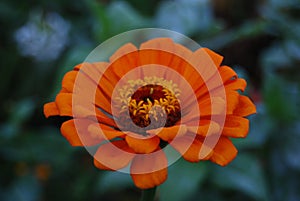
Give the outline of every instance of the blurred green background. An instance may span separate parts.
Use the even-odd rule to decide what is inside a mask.
[[[170,29],[189,36],[200,44],[216,51],[225,57],[224,64],[232,66],[240,76],[248,80],[247,94],[252,98],[257,106],[258,114],[251,117],[251,128],[248,138],[234,141],[239,150],[239,155],[231,164],[224,168],[208,162],[193,164],[180,160],[169,168],[169,179],[157,190],[161,201],[186,201],[190,200],[213,201],[300,201],[300,195],[300,70],[300,0],[255,0],[251,1],[231,0],[178,0],[174,1],[152,0],[132,0],[124,1],[102,0],[73,1],[69,0],[29,0],[25,1],[9,0],[1,0],[0,5],[0,52],[1,58],[0,81],[0,106],[0,201],[69,201],[128,201],[139,200],[141,191],[133,186],[130,176],[114,172],[99,171],[92,164],[92,158],[84,148],[72,148],[59,132],[59,119],[45,119],[42,112],[43,103],[53,100],[60,87],[63,75],[75,65],[81,62],[98,44],[119,33],[137,28],[153,27]]]

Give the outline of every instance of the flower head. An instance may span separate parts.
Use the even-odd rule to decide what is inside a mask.
[[[109,62],[82,63],[66,74],[62,82],[62,89],[58,94],[55,101],[45,104],[44,109],[45,116],[68,116],[73,118],[64,122],[61,127],[62,135],[74,146],[98,146],[97,151],[93,154],[95,166],[100,169],[109,170],[125,170],[128,166],[132,178],[136,186],[143,189],[151,188],[164,182],[167,177],[167,166],[173,162],[164,151],[168,147],[172,147],[186,160],[192,162],[198,162],[202,160],[209,160],[222,166],[226,165],[236,157],[237,150],[229,138],[237,138],[246,137],[250,123],[245,117],[256,112],[255,107],[248,97],[241,95],[239,91],[243,92],[246,86],[245,80],[238,77],[236,73],[229,67],[220,65],[223,57],[206,48],[201,48],[195,51],[190,50],[168,38],[156,38],[143,43],[139,48],[129,43],[119,48],[110,58]]]

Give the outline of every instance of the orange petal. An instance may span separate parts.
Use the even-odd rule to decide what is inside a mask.
[[[235,78],[231,79],[228,77],[229,80],[224,80],[224,83],[220,81],[218,81],[219,78],[217,74],[215,74],[214,77],[206,82],[207,86],[209,86],[209,88],[206,87],[206,85],[203,85],[197,92],[196,90],[196,95],[199,100],[203,99],[203,97],[205,97],[209,96],[209,93],[212,96],[223,96],[224,94],[224,88],[226,91],[230,91],[239,90],[244,91],[244,88],[245,90],[247,84],[245,80],[240,78]],[[225,68],[227,67],[223,67],[221,68]]]
[[[186,124],[188,122],[194,121],[194,120],[198,121],[200,119],[200,115],[201,113],[198,103],[199,102],[195,103],[194,103],[190,105],[184,107],[186,108],[182,109],[182,114],[180,122],[182,124]]]
[[[200,119],[200,116],[202,117],[207,117],[212,115],[233,114],[233,112],[236,108],[239,103],[239,98],[240,94],[236,91],[230,90],[225,92],[226,94],[226,103],[223,98],[219,97],[210,97],[209,93],[208,95],[202,97],[199,101],[199,105],[198,106],[194,105],[189,106],[188,111],[189,109],[189,113],[183,116],[181,120],[182,123],[187,123],[196,119]],[[200,115],[199,117],[199,115],[198,108],[200,108]],[[226,112],[225,114],[225,110],[226,108]]]
[[[156,76],[158,75],[164,77],[164,76],[166,73],[166,68],[160,68],[162,67],[154,68],[158,66],[156,65],[169,66],[170,60],[171,60],[173,56],[172,54],[168,52],[164,52],[160,50],[150,49],[148,50],[140,50],[139,53],[140,64],[141,66],[148,65],[144,68],[142,68],[142,72],[141,72],[143,76]],[[163,59],[160,58],[165,58]]]
[[[232,90],[239,89],[243,90],[246,86],[246,82],[242,82],[245,80],[239,80],[238,82],[234,82],[237,80],[237,75],[235,71],[229,67],[225,66],[223,66],[218,69],[210,79],[206,80],[205,85],[202,85],[195,93],[198,99],[201,99],[201,97],[208,94],[208,93],[216,95],[221,93],[222,94],[223,93],[222,88],[226,88],[224,86],[228,85],[227,88]]]
[[[134,183],[136,186],[137,187],[141,189],[146,189],[153,188],[153,187],[161,185],[167,179],[167,175],[168,173],[167,168],[161,170],[152,172],[153,173],[137,174],[131,174],[132,179]]]
[[[78,73],[78,71],[69,71],[71,72],[67,72],[64,76],[63,80],[62,81],[62,87],[65,91],[70,92],[71,92],[72,94],[74,85],[76,78],[76,77]]]
[[[202,142],[198,140],[195,139],[191,146],[188,149],[182,156],[184,159],[190,162],[198,162],[200,161],[199,154],[200,150],[202,146]]]
[[[226,98],[227,114],[232,114],[236,107],[237,107],[240,94],[236,91],[226,91]]]
[[[111,114],[110,100],[110,96],[108,94],[113,93],[109,90],[113,90],[112,84],[103,76],[100,71],[101,67],[105,68],[108,64],[101,62],[93,64],[87,63],[82,64],[79,72],[76,78],[76,84],[74,87],[74,94],[78,95],[75,100],[77,106],[79,101],[81,105],[85,105],[94,104],[98,107],[102,108],[102,109]],[[102,77],[100,81],[98,80]]]
[[[209,80],[214,74],[218,72],[218,65],[216,66],[214,62],[216,62],[215,61],[211,59],[210,54],[209,56],[204,48],[199,48],[201,49],[196,50],[193,55],[191,59],[188,61],[195,67],[196,67],[200,74],[202,78],[205,82]]]
[[[220,66],[223,60],[223,56],[222,56],[207,48],[203,48],[203,49],[210,57],[213,61],[216,66]]]
[[[183,98],[188,98],[188,95],[184,94],[187,92],[183,89],[186,89],[185,84],[185,83],[189,83],[190,86],[195,89],[201,85],[201,78],[197,73],[195,70],[188,61],[192,57],[193,53],[193,52],[182,45],[176,43],[172,43],[174,44],[168,48],[166,51],[170,52],[173,56],[169,64],[169,67],[177,73],[169,73],[173,71],[168,71],[165,75],[165,79],[169,80],[173,80],[176,84],[178,84],[179,89],[181,89],[181,93]],[[186,81],[182,81],[183,78]],[[193,75],[192,77],[190,76]]]
[[[134,183],[138,188],[145,189],[152,188],[159,185],[164,182],[167,178],[167,166],[168,164],[167,159],[163,151],[162,150],[158,150],[157,152],[149,154],[142,154],[138,155],[133,159],[132,164],[130,169],[132,180],[133,178]]]
[[[112,93],[114,89],[115,85],[113,85],[113,83],[109,80],[104,77],[100,80],[98,87],[99,85],[99,87],[101,91],[109,101],[111,101]],[[108,110],[107,108],[104,109]]]
[[[229,82],[228,81],[225,85],[225,89],[228,90],[241,90],[243,92],[245,89],[247,85],[246,81],[243,79],[239,78],[233,81]]]
[[[72,107],[72,94],[70,93],[60,93],[56,96],[56,100],[55,101],[60,114],[60,116],[73,116]]]
[[[137,51],[137,50],[136,46],[131,43],[128,43],[126,44],[121,47],[116,51],[115,52],[110,58],[110,62],[114,62],[120,58],[124,56],[129,56],[127,55],[133,52]],[[129,60],[133,58],[128,57],[127,59]],[[136,61],[134,60],[131,62],[135,63]]]
[[[159,64],[164,66],[168,66],[171,61],[173,57],[174,47],[174,42],[169,38],[157,38],[148,41],[142,44],[141,43],[139,55],[140,57],[140,63],[141,65],[148,64]]]
[[[194,139],[195,141],[197,135],[191,133],[174,139],[168,143],[179,152],[182,156],[187,152],[189,148],[194,142]]]
[[[50,103],[46,103],[44,106],[44,114],[46,117],[47,119],[50,116],[55,116],[59,115],[59,111],[55,102],[48,102]]]
[[[87,63],[82,63],[80,66],[80,76],[78,76],[76,82],[80,84],[82,86],[75,86],[77,87],[81,87],[83,90],[79,92],[85,92],[86,89],[93,90],[93,93],[97,89],[102,90],[100,91],[104,92],[109,98],[112,91],[113,87],[117,82],[119,78],[110,70],[108,70],[109,66],[109,64],[105,62],[99,62],[91,63],[85,62]]]
[[[112,93],[116,84],[118,81],[118,79],[113,77],[114,76],[108,76],[114,72],[109,69],[105,71],[104,74],[101,78],[101,80],[99,76],[98,84],[98,87],[97,94],[100,90],[102,94],[103,93],[104,96],[110,103],[111,99]],[[98,100],[97,104],[99,102]]]
[[[180,67],[183,70],[179,70],[179,72],[182,76],[190,85],[194,91],[196,91],[206,82],[204,81],[205,77],[201,75],[202,71],[202,67],[196,69],[197,65],[199,65],[197,61],[202,58],[195,58],[195,55],[193,55],[187,60],[183,61]]]
[[[203,137],[209,136],[214,134],[218,134],[220,131],[220,125],[215,122],[208,120],[201,120],[200,123],[202,124],[198,125],[194,125],[196,126],[191,125],[187,126],[188,131],[192,133],[196,134]]]
[[[223,135],[230,137],[237,137],[241,138],[242,137],[246,137],[248,133],[249,129],[249,120],[245,118],[237,116],[228,115],[226,118],[225,124],[223,129],[222,134]]]
[[[99,144],[104,139],[97,136],[93,136],[89,133],[87,129],[90,124],[94,122],[91,121],[86,119],[75,119],[77,120],[72,119],[67,121],[62,124],[61,128],[61,132],[63,136],[67,139],[72,146],[91,146]]]
[[[201,141],[196,139],[196,137],[193,137],[189,135],[190,136],[186,136],[182,137],[182,139],[174,141],[171,145],[181,154],[184,159],[190,162],[197,162],[200,160],[199,156],[199,152],[202,145],[202,143]]]
[[[174,50],[173,50],[169,51],[172,52],[173,51],[175,56],[173,58],[170,64],[171,67],[172,65],[172,68],[181,74],[185,73],[183,72],[188,68],[185,68],[186,66],[189,68],[191,68],[191,67],[188,63],[189,59],[192,57],[193,53],[193,52],[184,46],[179,44],[174,44]],[[171,80],[175,80],[177,79],[173,79]]]
[[[93,123],[89,125],[88,130],[91,134],[93,136],[98,136],[106,140],[111,140],[115,138],[120,137],[125,135],[126,134],[121,131],[119,131],[114,129],[109,126],[97,123]]]
[[[200,112],[200,116],[207,116],[221,114],[225,111],[226,104],[223,98],[219,97],[212,97],[200,101],[199,104]]]
[[[89,79],[93,82],[97,84],[102,76],[103,76],[105,69],[107,69],[107,68],[109,64],[106,62],[96,62],[92,63],[86,62],[76,66],[75,69],[78,70],[76,69],[80,70],[79,72],[83,74],[85,77],[85,78]]]
[[[81,64],[77,64],[74,68],[75,71],[79,71],[82,66],[84,63],[79,63]]]
[[[173,71],[168,71],[165,75],[165,79],[174,81],[178,86],[181,91],[181,96],[184,100],[184,102],[190,99],[190,96],[194,94],[191,92],[193,91],[187,91],[185,85],[188,84],[190,85],[192,89],[196,89],[204,83],[202,79],[195,70],[188,62],[190,57],[192,57],[193,53],[192,51],[183,46],[179,44],[174,44],[173,50],[170,51],[174,54],[168,66],[177,73],[171,72]]]
[[[131,153],[134,152],[130,149],[124,140],[120,140],[116,141],[110,142],[100,146],[94,156],[94,164],[97,168],[107,170],[118,170],[123,168],[127,166],[134,157],[136,155]]]
[[[187,127],[184,125],[177,125],[170,127],[166,127],[150,130],[147,131],[147,133],[154,135],[156,135],[165,141],[169,141],[175,139],[173,138],[178,137],[184,135],[187,131]]]
[[[223,114],[226,108],[226,114],[232,114],[234,110],[237,106],[239,101],[239,97],[240,95],[237,91],[231,90],[227,90],[225,86],[225,90],[220,88],[215,90],[210,93],[212,94],[207,94],[199,99],[198,98],[200,111],[201,112],[201,116],[205,116]],[[225,96],[226,98],[226,103],[225,100]],[[219,96],[217,95],[220,94]]]
[[[109,99],[105,96],[104,96],[100,86],[98,86],[98,84],[100,77],[104,77],[99,70],[102,66],[104,69],[106,65],[107,67],[107,63],[101,62],[97,62],[99,63],[92,63],[94,64],[86,63],[85,63],[80,66],[80,70],[76,78],[76,82],[74,88],[74,93],[80,95],[76,98],[80,99],[81,97],[82,104],[92,103],[106,110],[110,110]],[[102,94],[101,98],[98,94]],[[99,69],[97,69],[98,66]],[[103,68],[102,71],[104,70]]]
[[[91,75],[91,76],[95,82],[99,84],[101,79],[106,79],[106,80],[109,84],[114,85],[117,83],[120,78],[120,77],[115,74],[111,69],[109,69],[111,64],[110,63],[102,62],[94,62],[96,63],[92,63],[93,69],[95,71],[94,75]]]
[[[194,83],[195,86],[193,87],[194,91],[194,95],[196,96],[198,100],[202,100],[204,95],[205,96],[224,96],[224,90],[215,91],[215,89],[217,89],[223,86],[223,82],[219,74],[218,68],[208,56],[206,52],[203,49],[203,48],[196,51],[191,61],[194,67],[198,67],[197,68],[201,76],[199,80],[197,75],[196,79],[195,76],[189,78],[189,79],[198,81],[198,83]],[[192,75],[195,74],[194,72]]]
[[[182,156],[184,159],[190,162],[198,162],[201,160],[205,160],[209,157],[210,157],[212,153],[212,149],[207,146],[203,145],[204,138],[201,137],[196,135],[189,134],[179,138],[171,142],[170,145],[176,149]]]
[[[150,153],[157,149],[158,146],[160,142],[160,138],[156,136],[154,136],[150,138],[146,138],[144,139],[140,138],[136,138],[129,136],[131,135],[126,135],[125,139],[129,147],[132,149],[137,153],[141,154],[145,154]]]
[[[110,61],[111,63],[108,68],[104,75],[108,78],[109,78],[113,76],[118,78],[118,80],[111,82],[115,85],[118,81],[121,78],[128,72],[132,69],[138,66],[139,59],[138,58],[138,50],[133,44],[129,43],[121,47],[110,57]],[[137,77],[133,77],[132,79],[136,79],[140,75],[137,75]]]
[[[161,50],[165,51],[172,52],[174,48],[174,43],[172,39],[170,38],[156,38],[149,40],[141,44],[139,49],[142,50]]]
[[[237,150],[230,140],[226,137],[220,137],[218,142],[214,148],[213,153],[210,159],[213,162],[222,166],[225,166],[233,160],[236,156],[238,151]]]
[[[206,147],[203,143],[203,139],[195,138],[194,142],[192,144],[187,151],[183,154],[183,158],[188,161],[191,162],[198,162],[201,160],[206,160],[213,155],[213,150],[207,146]]]
[[[85,118],[94,119],[94,120],[112,127],[117,128],[117,126],[113,119],[110,118],[103,113],[100,109],[96,108],[93,107],[95,106],[88,107],[84,107],[84,105],[78,105],[73,108],[74,116],[77,118]]]
[[[227,81],[231,81],[237,79],[237,77],[238,77],[236,72],[230,67],[226,66],[221,66],[219,69],[219,73],[222,78],[223,82],[226,83]]]
[[[107,70],[107,72],[111,72],[120,79],[131,70],[135,68],[139,66],[139,51],[135,50],[137,51],[131,52],[123,56],[118,58],[118,59],[113,61]],[[135,80],[136,79],[141,78],[141,71],[136,69],[135,69],[135,73],[131,74],[130,80],[131,79]],[[105,77],[107,75],[108,79],[110,77],[109,74],[105,73]],[[115,84],[118,82],[113,82],[115,86]]]
[[[59,92],[60,93],[71,93],[66,89],[62,88]]]
[[[241,95],[239,97],[239,101],[234,111],[233,112],[234,115],[239,116],[243,116],[243,117],[256,113],[256,108],[255,106],[249,98],[245,96]]]
[[[110,98],[112,97],[108,97],[103,93],[99,90],[97,90],[95,96],[94,100],[95,104],[98,108],[100,108],[109,114],[113,113],[111,111],[111,102]],[[104,88],[105,86],[104,84],[104,86],[102,85]]]
[[[206,74],[211,74],[212,69],[217,71],[210,57],[204,49],[200,49],[194,53],[180,44],[176,44],[170,39],[160,38],[158,39],[150,40],[141,46],[140,56],[141,64],[157,64],[161,65],[166,66],[178,72],[180,74],[171,73],[168,71],[162,71],[158,74],[169,80],[173,80],[179,87],[182,91],[183,102],[189,102],[184,105],[188,105],[190,100],[190,96],[195,93],[189,94],[185,89],[185,85],[182,85],[183,81],[177,77],[179,76],[187,82],[195,92],[199,88],[204,84],[203,78],[207,78]],[[212,66],[208,71],[208,65]],[[194,69],[198,65],[198,70]],[[200,76],[199,72],[204,74]]]
[[[139,53],[140,59],[140,65],[152,64],[156,64],[168,67],[176,71],[183,76],[185,80],[189,82],[191,87],[197,89],[200,85],[202,79],[194,68],[194,67],[189,64],[189,60],[193,57],[193,52],[183,46],[179,44],[175,44],[172,39],[166,38],[157,38],[159,39],[154,39],[146,42],[141,45],[141,49]],[[165,72],[159,72],[159,75],[163,76],[167,79],[172,80],[176,82],[178,81],[178,76],[173,73]],[[179,86],[180,88],[180,83],[177,83]]]
[[[225,111],[226,107],[226,103],[224,99],[220,97],[206,97],[199,101],[199,105],[196,105],[194,104],[188,107],[189,112],[182,117],[181,122],[184,124],[190,122],[194,120],[199,120],[201,115],[201,117],[204,117],[214,115],[223,114]]]
[[[205,84],[204,84],[195,91],[195,97],[196,95],[197,99],[201,99],[202,96],[205,96],[213,91],[214,89],[220,87],[218,86],[223,86],[223,83],[219,80],[217,79],[220,79],[216,76],[212,76],[214,77],[210,79],[205,82]]]

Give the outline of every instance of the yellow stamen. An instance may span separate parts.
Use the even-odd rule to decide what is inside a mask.
[[[115,106],[120,112],[120,124],[122,125],[123,129],[139,133],[145,133],[145,131],[141,129],[145,127],[152,129],[165,126],[172,126],[179,120],[181,115],[180,110],[180,103],[179,101],[180,91],[177,85],[171,80],[166,80],[161,78],[155,77],[146,77],[142,80],[143,79],[133,80],[129,80],[126,85],[118,90],[118,96],[114,98]],[[140,130],[133,130],[138,128],[136,126],[140,127]],[[127,118],[129,110],[130,117]],[[131,122],[132,122],[136,125],[132,126]]]

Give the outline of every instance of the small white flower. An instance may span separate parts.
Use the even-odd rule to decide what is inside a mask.
[[[15,38],[19,48],[20,53],[24,56],[28,56],[32,57],[38,61],[48,61],[55,60],[60,54],[68,43],[68,35],[70,28],[70,24],[65,20],[57,13],[48,13],[44,18],[41,12],[33,12],[27,23],[18,29],[15,33]]]

